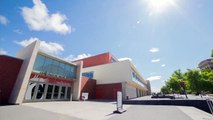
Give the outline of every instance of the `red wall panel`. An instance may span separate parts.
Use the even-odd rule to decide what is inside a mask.
[[[122,84],[120,83],[117,83],[113,84],[102,84],[96,85],[96,99],[116,99],[117,97],[117,91],[122,91]]]
[[[99,65],[106,64],[111,62],[111,54],[109,53],[105,53],[98,55],[83,59],[77,61],[83,61],[83,68],[94,66]]]
[[[0,55],[0,104],[7,104],[11,93],[13,89],[15,83],[20,69],[22,64],[23,60],[22,60],[8,56],[4,55]]]
[[[87,78],[87,77],[82,76],[81,85],[81,94],[82,96],[82,92],[88,92],[89,94],[88,99],[95,99],[95,92],[96,84],[96,80]]]

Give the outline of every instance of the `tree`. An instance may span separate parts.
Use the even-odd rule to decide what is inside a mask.
[[[213,70],[209,69],[211,68],[207,68],[201,71],[198,69],[189,69],[184,73],[183,73],[179,70],[174,71],[170,78],[167,80],[165,86],[162,87],[161,92],[165,92],[165,93],[173,91],[174,92],[179,92],[183,90],[183,87],[180,86],[180,82],[184,82],[184,83],[186,86],[186,90],[189,92],[201,93],[201,91],[207,91],[213,93]]]
[[[179,84],[180,81],[183,80],[183,75],[180,69],[175,71],[174,72],[171,76],[166,82],[166,84],[167,88],[172,89],[172,91],[176,92],[180,92],[182,90]]]
[[[188,86],[187,84],[188,89],[189,89],[193,92],[200,93],[202,91],[203,87],[201,79],[201,75],[199,70],[195,69],[194,70],[192,69],[188,69],[187,72],[184,73],[185,80],[188,82]]]
[[[212,94],[213,92],[213,70],[209,69],[211,68],[207,68],[203,70],[202,69],[201,75],[201,79],[203,87],[202,90],[211,92]]]
[[[170,89],[166,86],[164,86],[161,88],[161,92],[165,94],[169,94],[170,93]]]
[[[211,57],[213,57],[213,50],[212,48]]]

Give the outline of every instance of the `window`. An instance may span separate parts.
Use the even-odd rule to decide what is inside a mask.
[[[83,74],[81,75],[89,78],[92,79],[93,77],[94,72],[92,71],[90,72],[81,73]]]
[[[53,97],[53,99],[58,99],[59,90],[59,86],[55,86]]]
[[[60,63],[58,69],[58,74],[60,77],[64,77],[65,75],[65,64],[64,63]]]
[[[43,99],[44,91],[46,85],[42,83],[38,83],[38,88],[37,92],[36,99]]]
[[[144,84],[135,72],[132,70],[132,74],[133,80],[134,81],[142,86],[144,86]]]
[[[64,99],[65,97],[65,93],[66,87],[64,86],[61,88],[60,99]]]
[[[46,99],[51,99],[53,89],[53,85],[48,85],[47,94],[46,95]]]
[[[71,87],[68,87],[67,92],[67,99],[70,99],[71,97]]]
[[[37,55],[34,65],[33,69],[38,72],[44,71],[43,70],[43,66],[45,59],[45,57],[41,55]]]
[[[58,75],[58,72],[59,62],[55,60],[53,60],[51,67],[50,73],[55,74],[53,75]]]
[[[51,68],[53,60],[49,58],[46,58],[45,61],[43,68],[43,71],[46,73],[50,73]]]
[[[64,63],[58,61],[44,56],[39,54],[38,54],[36,58],[36,60],[33,68],[34,72],[43,73],[47,75],[58,77],[60,77],[70,79],[75,79],[76,77],[76,66],[71,65]]]

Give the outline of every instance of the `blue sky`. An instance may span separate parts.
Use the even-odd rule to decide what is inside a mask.
[[[38,39],[42,41],[41,49],[49,53],[64,59],[75,59],[98,54],[105,52],[110,52],[119,58],[131,59],[138,70],[145,79],[151,79],[152,91],[158,91],[174,70],[180,69],[184,71],[188,68],[196,68],[199,62],[210,57],[210,53],[213,46],[213,0],[106,0],[102,1],[98,0],[87,1],[75,0],[58,0],[54,1],[46,0],[26,0],[22,1],[6,0],[0,0],[0,53],[15,56],[16,52],[34,40]]]

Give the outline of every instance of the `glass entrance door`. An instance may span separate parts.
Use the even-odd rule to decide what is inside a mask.
[[[44,95],[46,84],[42,83],[37,83],[37,85],[36,89],[37,87],[36,91],[37,91],[35,99],[37,101],[42,101],[44,99]]]
[[[25,99],[26,103],[27,101],[31,102],[38,101],[49,101],[66,100],[71,100],[72,98],[72,91],[70,86],[66,86],[57,84],[51,84],[39,82],[29,82],[27,91],[25,95]]]

